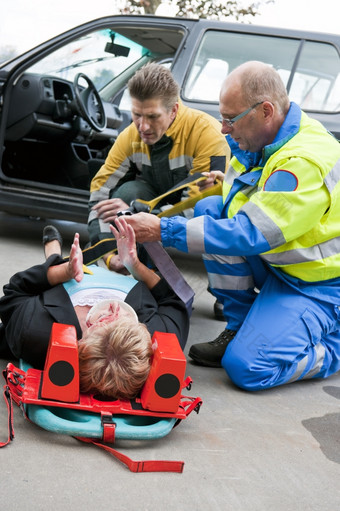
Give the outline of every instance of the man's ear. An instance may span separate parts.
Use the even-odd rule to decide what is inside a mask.
[[[172,120],[174,120],[177,114],[179,106],[179,104],[180,103],[176,102],[172,109],[171,114]]]
[[[263,114],[265,119],[267,120],[273,117],[274,115],[274,106],[271,102],[267,101],[264,101],[262,106],[263,110]]]

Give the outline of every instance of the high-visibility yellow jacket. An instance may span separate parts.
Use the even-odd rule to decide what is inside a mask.
[[[259,154],[242,151],[231,137],[227,138],[233,154],[223,185],[223,207],[221,204],[221,221],[208,216],[199,217],[189,220],[162,219],[161,223],[163,244],[186,251],[228,255],[259,256],[271,266],[278,268],[287,275],[308,282],[324,281],[340,277],[340,144],[319,122],[308,117],[293,103],[274,141]]]

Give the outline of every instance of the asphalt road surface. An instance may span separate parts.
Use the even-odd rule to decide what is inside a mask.
[[[186,373],[194,379],[190,395],[202,397],[203,405],[199,414],[192,414],[164,438],[148,441],[117,441],[114,447],[136,460],[154,459],[181,460],[185,462],[183,474],[163,473],[134,474],[107,453],[94,447],[80,443],[72,437],[51,432],[27,421],[18,408],[14,409],[15,440],[0,451],[1,475],[1,508],[16,511],[51,511],[108,509],[134,511],[172,510],[177,511],[266,511],[272,509],[279,511],[313,510],[334,511],[340,508],[340,374],[335,375],[327,380],[300,382],[267,391],[248,393],[236,388],[222,369],[199,367],[188,361]],[[0,213],[0,282],[2,287],[13,273],[43,261],[42,228],[50,222],[59,228],[64,239],[63,252],[67,254],[75,231],[80,233],[82,247],[87,243],[87,226],[50,220],[14,217]],[[189,338],[185,351],[186,355],[191,344],[214,339],[226,326],[212,317],[214,298],[207,292],[206,275],[200,258],[184,255],[174,251],[170,253],[196,293]],[[0,405],[0,442],[7,440],[7,409],[4,402]],[[2,370],[8,361],[0,360]]]

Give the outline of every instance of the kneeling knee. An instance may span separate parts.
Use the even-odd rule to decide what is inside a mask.
[[[222,360],[222,365],[229,377],[235,385],[244,390],[253,391],[264,389],[267,386],[264,384],[265,376],[262,371],[254,368],[252,363],[244,358],[230,355],[226,353]]]

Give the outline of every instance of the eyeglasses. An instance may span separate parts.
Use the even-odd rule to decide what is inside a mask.
[[[230,119],[228,118],[224,118],[222,115],[220,119],[222,123],[224,123],[228,125],[228,127],[232,127],[235,122],[239,120],[245,116],[252,110],[264,102],[265,101],[260,101],[262,102],[259,102],[247,109],[238,115]]]

